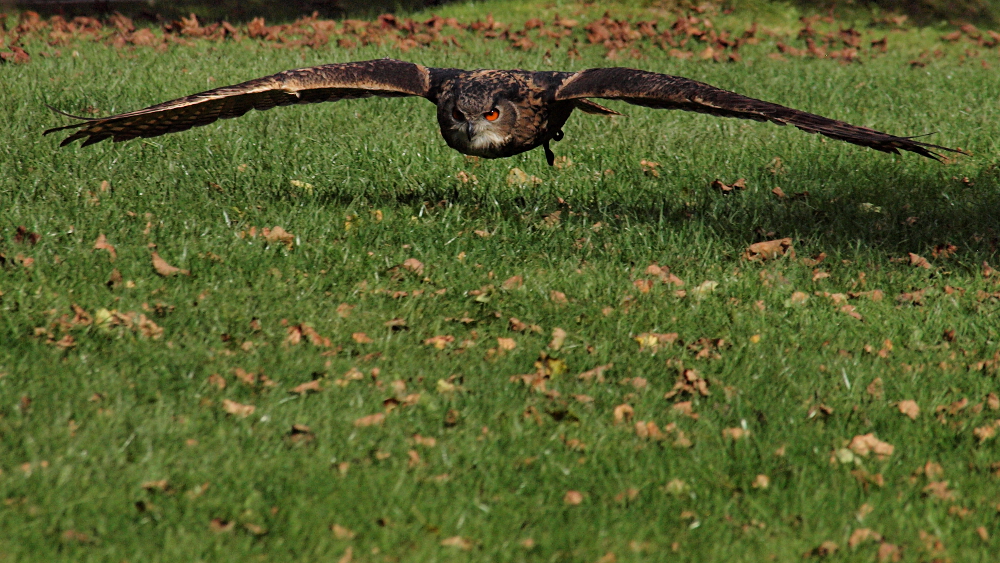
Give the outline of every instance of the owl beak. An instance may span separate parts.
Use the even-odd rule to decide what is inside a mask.
[[[466,123],[466,130],[467,136],[470,140],[474,137],[475,131],[474,124],[470,121]]]

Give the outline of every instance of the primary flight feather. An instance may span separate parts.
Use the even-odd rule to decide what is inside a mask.
[[[801,130],[890,153],[907,151],[938,160],[943,157],[935,151],[964,152],[894,135],[751,98],[682,77],[625,68],[596,68],[575,72],[507,70],[468,70],[428,67],[391,59],[378,60],[333,64],[293,70],[180,98],[131,112],[102,118],[84,118],[61,113],[84,121],[47,130],[43,134],[70,129],[77,129],[61,143],[61,147],[81,138],[84,146],[111,138],[114,142],[163,135],[243,115],[252,109],[265,110],[278,106],[370,97],[422,96],[435,104],[441,133],[449,146],[465,154],[489,158],[508,157],[542,146],[550,166],[555,159],[548,143],[562,139],[562,129],[573,110],[616,116],[617,112],[593,102],[590,98],[611,99],[657,109],[678,109],[714,115],[793,125]]]

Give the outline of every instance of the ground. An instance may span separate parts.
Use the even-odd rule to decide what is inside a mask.
[[[1000,219],[1000,54],[994,34],[968,27],[915,27],[897,17],[857,12],[810,15],[781,4],[677,11],[654,5],[498,2],[459,5],[371,23],[307,21],[281,28],[264,21],[228,28],[190,21],[148,31],[124,22],[8,21],[0,43],[0,343],[0,559],[14,561],[759,561],[763,560],[976,561],[996,552],[999,493],[998,307],[997,226]],[[628,117],[572,116],[551,169],[539,151],[499,161],[468,159],[444,146],[430,104],[420,99],[364,100],[280,109],[146,141],[62,148],[41,130],[69,122],[44,107],[102,116],[295,67],[384,56],[437,66],[558,69],[619,65],[682,75],[759,98],[970,152],[941,163],[911,155],[889,155],[766,124],[607,103]]]

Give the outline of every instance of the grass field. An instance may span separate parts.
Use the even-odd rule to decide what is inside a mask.
[[[854,25],[863,41],[856,62],[778,53],[777,42],[804,50],[797,13],[776,8],[692,14],[738,36],[756,20],[759,40],[740,47],[738,62],[714,62],[695,40],[675,56],[646,38],[610,53],[581,29],[606,9],[593,4],[498,2],[448,6],[438,13],[466,23],[492,15],[519,30],[530,17],[578,19],[560,45],[531,31],[534,48],[456,30],[459,47],[434,44],[402,51],[392,43],[274,48],[274,41],[188,39],[159,48],[78,37],[55,42],[44,28],[19,40],[32,61],[0,66],[0,561],[791,561],[809,557],[838,561],[987,561],[998,548],[1000,497],[999,273],[995,273],[1000,215],[1000,54],[997,47],[943,39],[953,28],[911,28],[856,14],[812,25],[824,34]],[[610,104],[627,118],[573,115],[551,169],[539,151],[500,161],[471,161],[445,147],[427,101],[374,99],[280,109],[151,140],[62,148],[41,130],[68,122],[43,106],[106,115],[295,67],[386,56],[437,66],[566,69],[620,65],[682,75],[753,96],[898,134],[932,134],[931,142],[972,152],[943,164],[911,155],[888,155],[772,125]],[[611,17],[674,23],[678,13],[630,4],[610,8]],[[789,237],[795,253],[762,262],[744,256],[750,244]],[[725,196],[709,184],[741,178],[748,188]],[[152,252],[184,273],[162,276],[154,269]],[[114,251],[93,248],[101,235]],[[886,52],[868,46],[886,36]]]

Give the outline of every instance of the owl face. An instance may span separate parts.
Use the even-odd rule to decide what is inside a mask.
[[[458,96],[454,101],[439,106],[438,116],[441,128],[450,146],[466,154],[488,158],[501,157],[501,148],[510,140],[511,132],[517,120],[517,112],[515,106],[506,99],[469,99]]]

